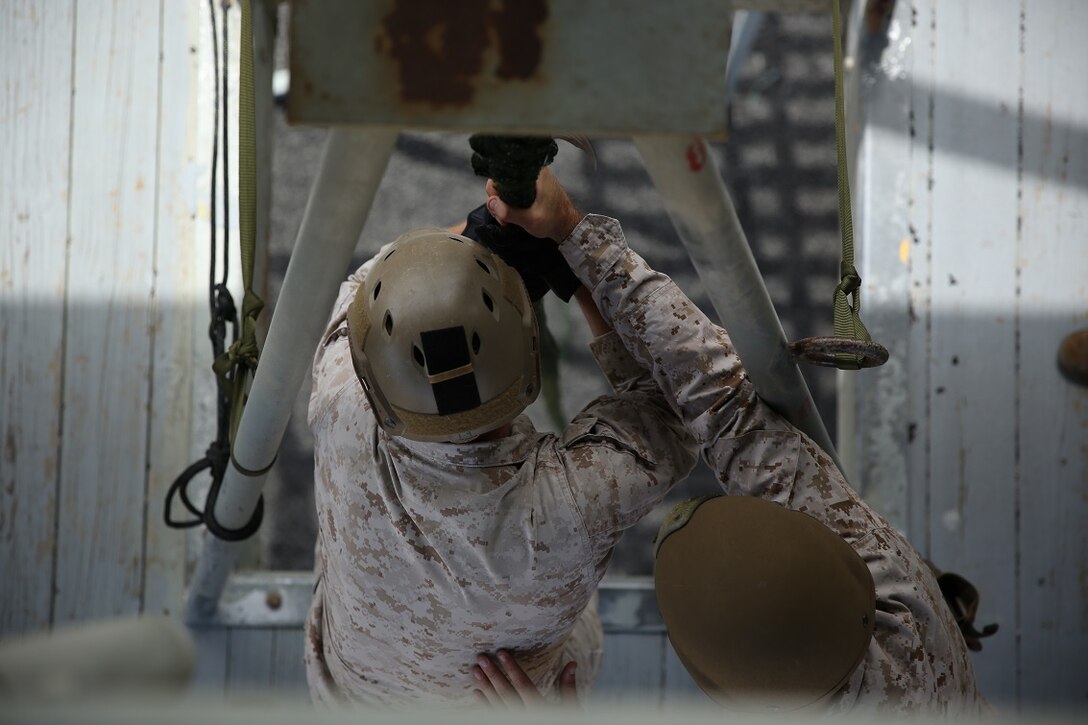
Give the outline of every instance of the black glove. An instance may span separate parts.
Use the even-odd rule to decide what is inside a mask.
[[[476,175],[492,179],[496,184],[499,196],[505,203],[517,208],[529,208],[535,200],[536,190],[536,181],[541,169],[552,162],[559,149],[555,140],[549,137],[509,137],[477,134],[470,137],[469,142],[474,152],[471,161],[473,170]]]
[[[527,289],[530,299],[535,302],[544,296],[550,288],[564,302],[568,301],[581,284],[570,268],[553,240],[534,237],[517,225],[509,224],[502,227],[488,211],[485,205],[481,205],[468,214],[464,235],[481,243],[519,273]]]

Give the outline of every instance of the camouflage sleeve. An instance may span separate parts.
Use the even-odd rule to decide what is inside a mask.
[[[757,431],[779,431],[788,435],[796,430],[760,401],[724,329],[712,323],[667,276],[650,268],[639,255],[628,247],[617,220],[589,214],[560,246],[571,267],[591,291],[602,313],[639,364],[649,370],[671,404],[705,451],[716,444],[723,435],[735,438]]]
[[[685,478],[698,459],[694,440],[667,403],[659,388],[647,371],[632,358],[616,333],[611,332],[592,340],[591,349],[601,369],[613,388],[614,394],[599,397],[584,408],[566,428],[557,444],[557,453],[591,541],[601,556],[615,544],[623,530],[635,524],[659,503],[674,485]]]
[[[975,711],[980,701],[966,648],[932,575],[915,549],[857,495],[825,452],[758,398],[725,331],[711,322],[668,277],[653,270],[627,246],[618,221],[593,215],[585,217],[560,248],[574,271],[592,292],[600,310],[636,360],[647,368],[696,439],[727,494],[763,497],[817,518],[855,548],[873,573],[878,603],[878,625],[866,661],[840,697],[871,705],[941,708],[951,706]]]
[[[603,314],[636,360],[648,370],[691,433],[727,494],[763,497],[813,514],[851,543],[882,524],[848,486],[830,460],[811,440],[761,401],[747,375],[726,331],[713,323],[667,276],[653,270],[627,245],[617,220],[591,215],[586,217],[560,247],[574,270],[591,291]]]

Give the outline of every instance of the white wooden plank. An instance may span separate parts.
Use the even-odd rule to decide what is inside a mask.
[[[656,707],[660,706],[664,674],[664,633],[643,634],[627,633],[606,633],[604,640],[604,651],[601,670],[590,695],[590,702],[599,703],[647,704]]]
[[[871,33],[864,20],[862,4],[854,4],[850,37],[856,37],[855,66],[864,100],[850,111],[859,118],[857,160],[851,177],[855,214],[857,264],[864,282],[863,319],[873,338],[889,349],[889,359],[881,368],[840,374],[840,391],[852,389],[855,415],[848,430],[840,430],[840,448],[851,482],[860,494],[895,526],[906,532],[908,524],[908,462],[910,415],[907,399],[911,386],[909,362],[910,326],[911,202],[910,165],[913,148],[911,130],[912,78],[907,72],[912,45],[910,36],[912,7],[905,3],[897,3],[887,32]],[[850,398],[840,398],[840,427],[850,418],[842,404]]]
[[[0,3],[0,109],[0,155],[6,167],[0,178],[0,463],[0,566],[5,582],[0,589],[0,637],[46,628],[50,623],[61,411],[59,405],[63,371],[63,308],[66,255],[73,2],[20,2]]]
[[[1088,5],[1080,0],[1056,0],[1043,5],[1028,3],[1024,6],[1024,80],[1023,177],[1020,290],[1019,467],[1022,472],[1020,495],[1020,687],[1024,706],[1056,706],[1073,711],[1088,706],[1088,459],[1088,389],[1066,382],[1053,364],[1059,343],[1068,333],[1088,326],[1088,93],[1083,92],[1088,72],[1088,49],[1083,36],[1088,24]]]
[[[906,536],[926,556],[931,548],[930,456],[931,421],[929,413],[931,385],[930,331],[932,315],[933,188],[931,184],[934,156],[933,119],[936,79],[933,72],[936,12],[933,3],[920,3],[913,10],[908,32],[913,50],[907,66],[912,77],[909,117],[910,155],[906,170],[910,196],[907,233],[911,241],[906,253],[908,259],[909,279],[907,366],[909,373],[907,408],[906,456],[908,475]]]
[[[162,513],[167,489],[180,472],[202,454],[190,437],[194,377],[207,369],[190,358],[194,338],[206,341],[206,314],[200,315],[206,302],[207,276],[196,264],[195,241],[198,194],[196,171],[203,160],[197,143],[198,87],[198,5],[187,3],[164,3],[162,24],[161,109],[159,116],[158,190],[155,241],[154,324],[152,330],[152,358],[148,452],[147,519],[143,597],[143,610],[157,612],[179,611],[184,595],[186,540],[184,533],[164,526]]]
[[[150,300],[153,288],[152,254],[155,231],[159,36],[159,4],[129,0],[99,7],[95,3],[79,12],[76,30],[72,156],[70,273],[66,311],[66,349],[55,622],[139,611],[141,602],[148,422]]]
[[[274,629],[274,652],[272,662],[272,685],[279,695],[304,698],[309,698],[304,663],[304,632],[302,628]]]
[[[932,260],[930,338],[930,556],[941,569],[957,571],[974,581],[982,595],[979,620],[1000,623],[1006,634],[988,641],[985,652],[974,658],[980,689],[996,703],[1016,700],[1016,553],[1015,366],[1015,321],[1019,64],[1019,2],[997,3],[935,3],[933,62],[936,84],[933,124]]]
[[[273,682],[274,643],[276,630],[269,628],[240,628],[231,630],[227,656],[227,677],[226,682],[228,697],[235,698],[246,698],[269,690]]]

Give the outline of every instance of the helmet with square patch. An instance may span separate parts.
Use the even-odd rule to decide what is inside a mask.
[[[438,229],[421,229],[407,233],[382,250],[357,291],[347,313],[351,354],[356,373],[380,424],[388,433],[420,441],[468,441],[513,419],[538,396],[540,382],[538,331],[530,300],[518,274],[479,242]]]

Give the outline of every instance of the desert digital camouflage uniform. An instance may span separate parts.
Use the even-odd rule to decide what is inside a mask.
[[[833,711],[874,708],[957,714],[976,713],[987,707],[977,690],[972,663],[963,638],[928,566],[905,538],[855,494],[832,461],[816,444],[758,399],[725,330],[713,324],[668,277],[652,270],[627,245],[618,221],[594,215],[584,218],[560,248],[572,268],[590,290],[602,313],[638,361],[648,367],[693,434],[727,494],[761,497],[813,516],[840,535],[865,561],[875,582],[877,623],[865,659],[829,705]]]
[[[473,704],[471,669],[479,652],[510,648],[541,691],[550,694],[562,665],[575,660],[579,690],[590,687],[601,664],[602,635],[594,594],[621,533],[648,512],[696,464],[696,446],[648,373],[633,361],[613,332],[596,339],[590,347],[616,393],[593,400],[559,436],[536,431],[527,416],[518,416],[511,436],[487,442],[423,443],[387,435],[377,425],[352,366],[346,330],[346,310],[370,265],[365,265],[342,285],[332,316],[315,356],[309,420],[315,439],[315,494],[319,525],[316,567],[318,579],[307,623],[306,666],[312,697],[322,703],[358,702],[383,706]]]

